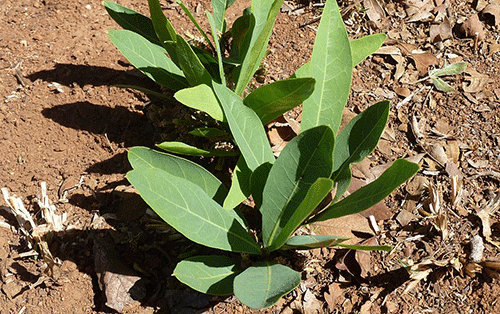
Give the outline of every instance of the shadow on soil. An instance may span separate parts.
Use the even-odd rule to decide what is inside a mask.
[[[99,134],[113,142],[128,147],[139,145],[150,144],[153,133],[153,129],[147,119],[144,115],[132,112],[126,108],[122,107],[111,108],[106,106],[98,105],[86,101],[60,105],[42,110],[42,114],[46,117],[64,126],[75,129],[89,132],[95,134]]]
[[[88,85],[94,86],[113,85],[117,85],[121,84],[128,85],[136,85],[154,89],[154,83],[149,81],[142,73],[134,69],[127,64],[122,64],[126,70],[117,70],[99,66],[82,65],[58,63],[53,69],[36,72],[27,76],[31,81],[35,81],[38,79],[48,82],[56,82],[63,85],[68,86],[75,84],[81,87]]]

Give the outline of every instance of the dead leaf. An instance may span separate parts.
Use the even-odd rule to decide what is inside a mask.
[[[436,143],[434,144],[429,144],[428,151],[431,157],[436,161],[443,167],[445,167],[445,166],[448,161],[448,156],[447,156],[443,146],[440,144]]]
[[[491,56],[496,53],[500,51],[500,44],[498,43],[491,43],[489,46],[488,52],[489,56]]]
[[[500,191],[487,205],[476,214],[480,219],[482,223],[482,233],[484,238],[490,243],[494,245],[498,248],[500,248],[500,242],[494,241],[491,237],[492,234],[490,220],[490,216],[496,213],[500,208]]]
[[[321,304],[319,301],[311,291],[310,289],[307,289],[305,293],[304,292],[303,302],[303,306],[304,314],[316,314],[321,312]]]
[[[416,68],[419,74],[419,76],[426,76],[428,72],[428,68],[431,66],[437,66],[439,65],[439,61],[432,53],[428,52],[414,52],[409,56],[414,60]]]
[[[469,68],[466,72],[467,76],[465,76],[465,80],[470,82],[468,85],[464,82],[462,86],[465,93],[475,93],[483,91],[488,84],[493,81],[488,76],[480,73],[471,68]]]
[[[363,0],[363,6],[368,17],[368,18],[378,26],[381,20],[386,17],[386,14],[383,8],[377,0]]]
[[[392,143],[389,141],[382,139],[380,139],[378,144],[377,148],[384,156],[388,157],[392,155],[392,151],[391,146],[392,148]]]
[[[351,168],[353,176],[357,178],[364,179],[368,182],[368,181],[372,181],[376,178],[372,173],[370,169],[371,169],[371,160],[367,158],[364,159],[364,160],[357,164],[352,165],[352,168]]]
[[[360,273],[360,277],[365,278],[367,278],[371,269],[371,265],[370,252],[368,251],[356,250],[355,253],[355,259],[356,261],[359,265],[361,271]],[[374,237],[371,238],[366,240],[361,243],[363,245],[371,246],[375,246],[379,244],[377,239]]]
[[[431,11],[435,8],[434,4],[432,0],[410,0],[406,2],[406,6],[405,10],[409,18],[408,22],[412,22],[425,21],[432,17]]]
[[[139,300],[143,299],[146,295],[146,289],[135,272],[124,265],[113,248],[112,244],[105,240],[95,237],[93,250],[94,256],[95,269],[98,279],[99,286],[106,296],[106,306],[107,306],[121,313],[127,308],[132,307],[139,304]]]
[[[426,186],[428,186],[429,182],[427,178],[423,176],[419,175],[416,175],[407,184],[405,188],[408,193],[413,196],[419,196],[426,190]]]
[[[479,19],[479,18],[478,14],[474,14],[465,22],[461,25],[460,30],[467,38],[472,38],[474,41],[474,49],[477,49],[478,45],[478,43],[483,41],[485,37],[485,33],[483,25]]]
[[[476,169],[482,168],[486,168],[488,165],[489,164],[487,160],[482,160],[474,161],[470,159],[467,160],[469,165]]]
[[[409,88],[405,87],[396,87],[395,86],[394,91],[397,95],[405,98],[411,95],[411,92]]]
[[[462,268],[462,264],[460,263],[459,259],[455,257],[450,257],[452,258],[441,260],[427,259],[421,262],[411,266],[408,270],[410,274],[411,281],[403,292],[405,294],[414,289],[418,284],[422,280],[426,280],[429,275],[434,272],[445,271],[441,273],[444,274],[448,271],[453,269],[460,272]]]
[[[486,23],[490,25],[495,25],[495,26],[500,24],[500,5],[496,4],[488,4],[483,10],[482,12],[482,16]]]
[[[388,207],[386,206],[384,201],[382,201],[359,213],[361,215],[366,218],[369,218],[370,214],[374,216],[376,221],[386,220],[389,219],[392,215]],[[351,194],[367,184],[367,182],[356,178],[352,178],[351,183],[347,191]]]
[[[486,0],[477,0],[476,7],[475,6],[476,11],[480,12],[481,11],[488,5],[488,1]]]
[[[429,34],[430,38],[430,42],[433,43],[440,42],[453,37],[452,32],[453,25],[452,24],[448,18],[444,18],[443,22],[437,25],[431,25],[430,28]]]
[[[320,235],[333,235],[337,236],[350,238],[350,240],[342,243],[349,244],[357,244],[362,240],[357,235],[361,234],[374,235],[369,223],[368,219],[359,214],[350,215],[341,217],[324,221],[318,222],[313,223],[312,226],[314,233]]]
[[[338,305],[342,303],[346,299],[343,295],[343,291],[339,283],[331,283],[328,288],[328,292],[324,292],[324,297],[327,304],[328,304],[329,312],[333,314],[334,310],[338,309]]]
[[[398,223],[403,227],[408,225],[411,221],[416,219],[419,217],[406,210],[401,210],[395,218]]]

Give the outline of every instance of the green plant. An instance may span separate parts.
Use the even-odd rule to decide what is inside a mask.
[[[354,249],[388,249],[384,246],[372,247],[342,244],[347,239],[336,236],[295,235],[295,231],[302,225],[357,213],[379,202],[418,170],[418,165],[399,159],[376,180],[341,200],[351,180],[350,165],[361,161],[375,148],[387,122],[390,104],[386,101],[373,105],[353,119],[338,133],[341,118],[350,90],[352,68],[382,44],[385,35],[374,35],[350,42],[335,0],[326,1],[311,58],[292,78],[260,87],[241,99],[242,94],[264,55],[275,17],[283,1],[253,0],[251,9],[234,23],[231,30],[233,41],[228,58],[223,55],[217,32],[225,29],[224,11],[231,1],[213,1],[214,16],[207,13],[212,29],[218,73],[210,72],[210,62],[202,62],[200,56],[205,54],[193,48],[178,35],[174,36],[171,25],[158,9],[157,1],[150,0],[151,20],[114,4],[106,3],[109,12],[124,14],[127,23],[120,23],[136,31],[112,31],[109,36],[125,55],[126,47],[134,47],[135,56],[158,61],[149,65],[131,62],[147,75],[169,88],[176,88],[175,97],[184,104],[207,113],[229,132],[241,155],[233,172],[232,184],[229,191],[214,175],[195,163],[183,158],[143,147],[132,147],[128,156],[133,169],[126,176],[148,204],[162,219],[192,241],[211,248],[222,250],[227,254],[197,256],[186,258],[177,264],[174,274],[180,281],[201,292],[224,295],[234,293],[240,301],[253,308],[269,307],[300,283],[300,273],[279,262],[281,251],[336,246]],[[300,134],[290,141],[277,159],[273,155],[263,125],[303,102],[303,117]],[[248,220],[240,209],[240,203],[249,197],[253,197],[260,224]],[[170,142],[159,144],[172,152],[193,151],[192,147]],[[231,65],[234,82],[225,81],[226,65]],[[337,193],[327,205],[319,206],[335,188]],[[137,19],[150,26],[138,27]]]

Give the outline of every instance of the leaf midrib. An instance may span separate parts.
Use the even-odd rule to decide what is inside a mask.
[[[235,233],[228,229],[227,230],[205,218],[196,214],[187,208],[179,205],[162,196],[162,195],[150,189],[150,191],[154,194],[160,199],[162,199],[178,208],[183,209],[188,213],[192,215],[193,216],[198,218],[204,222],[209,224],[225,232],[232,235],[255,248],[259,251],[260,251],[260,247],[258,247],[257,243],[248,241],[248,240]],[[175,190],[179,192],[179,193],[183,199],[184,203],[186,203],[183,195],[177,187],[178,186],[173,186]],[[238,223],[237,219],[232,218],[234,222]],[[197,193],[193,193],[194,196]],[[220,216],[220,212],[216,212],[219,214]]]

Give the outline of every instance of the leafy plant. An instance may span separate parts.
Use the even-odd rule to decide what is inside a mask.
[[[418,165],[399,159],[376,180],[341,200],[352,179],[350,165],[361,161],[375,148],[387,122],[390,104],[386,101],[375,104],[354,118],[338,133],[340,121],[350,90],[352,68],[382,44],[385,35],[373,35],[350,42],[337,5],[333,0],[326,1],[311,59],[289,79],[259,87],[242,99],[242,95],[264,56],[276,15],[283,1],[254,0],[251,7],[233,25],[230,31],[232,38],[230,49],[222,50],[225,30],[224,11],[233,1],[212,0],[214,15],[207,13],[212,30],[214,56],[191,45],[175,32],[171,24],[162,13],[157,0],[149,0],[151,19],[113,3],[104,3],[112,17],[126,30],[110,32],[110,38],[137,68],[163,86],[177,91],[174,97],[186,106],[203,111],[217,121],[221,132],[229,132],[241,155],[233,173],[232,184],[229,190],[214,176],[202,167],[186,159],[143,147],[131,148],[128,156],[133,169],[126,176],[151,208],[166,222],[190,240],[213,249],[224,250],[226,254],[194,256],[177,263],[174,274],[181,282],[201,292],[222,295],[234,293],[239,300],[253,308],[268,308],[300,283],[300,273],[281,263],[280,253],[287,250],[337,246],[353,249],[389,249],[384,246],[370,247],[342,244],[347,239],[335,236],[295,235],[301,225],[357,213],[368,208],[382,200],[401,184],[416,173]],[[300,134],[290,141],[277,159],[273,156],[263,125],[303,102],[303,117]],[[158,145],[171,152],[200,155],[214,155],[219,153],[175,142],[169,142]],[[254,201],[260,224],[250,220],[242,212],[240,203],[251,196]],[[336,187],[337,193],[329,204],[321,206]],[[215,129],[197,129],[197,135],[213,133]],[[187,14],[199,27],[192,15]]]
[[[467,62],[458,62],[456,63],[448,64],[439,69],[434,69],[429,71],[428,76],[424,78],[417,81],[418,82],[424,81],[430,79],[437,90],[444,92],[450,92],[454,91],[454,88],[443,80],[441,77],[464,73],[467,67]]]

